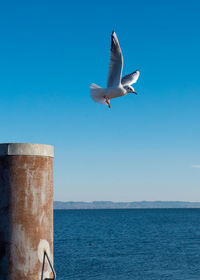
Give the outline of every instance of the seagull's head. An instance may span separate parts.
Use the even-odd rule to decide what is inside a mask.
[[[126,93],[133,93],[137,95],[137,94],[133,87],[129,85],[125,85],[127,86],[124,86],[124,88],[126,91]]]

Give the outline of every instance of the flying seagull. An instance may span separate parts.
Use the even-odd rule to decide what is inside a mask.
[[[126,95],[126,94],[131,93],[137,94],[134,89],[131,85],[137,82],[138,78],[139,78],[140,72],[137,70],[125,76],[121,79],[123,64],[123,58],[122,53],[116,33],[113,30],[111,37],[111,42],[110,61],[108,78],[107,83],[107,88],[102,88],[99,86],[93,83],[90,87],[90,94],[92,99],[96,102],[106,105],[110,108],[110,99]]]

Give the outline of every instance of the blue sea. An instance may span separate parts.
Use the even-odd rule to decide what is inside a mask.
[[[54,210],[54,263],[58,280],[66,280],[70,279],[77,280],[82,279],[87,280],[91,279],[96,280],[124,280],[128,279],[139,280],[157,280],[161,279],[180,280],[200,280],[200,209],[115,209],[113,210]]]

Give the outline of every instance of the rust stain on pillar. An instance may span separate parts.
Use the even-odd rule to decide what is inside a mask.
[[[32,280],[41,279],[41,274],[44,249],[47,253],[53,263],[53,152],[53,147],[48,145],[32,144],[0,144],[0,280]],[[50,266],[46,263],[44,269],[44,279],[52,276]]]

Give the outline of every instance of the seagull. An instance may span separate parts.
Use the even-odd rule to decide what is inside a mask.
[[[137,95],[137,94],[134,89],[131,85],[137,82],[138,78],[139,78],[140,72],[137,70],[125,76],[121,79],[122,74],[123,62],[123,58],[122,53],[118,39],[116,34],[113,30],[111,37],[111,43],[110,58],[109,71],[107,83],[107,88],[103,88],[93,83],[91,84],[90,89],[90,93],[91,97],[95,102],[100,103],[106,105],[111,109],[110,100],[111,99],[126,95],[129,93],[133,93]]]

